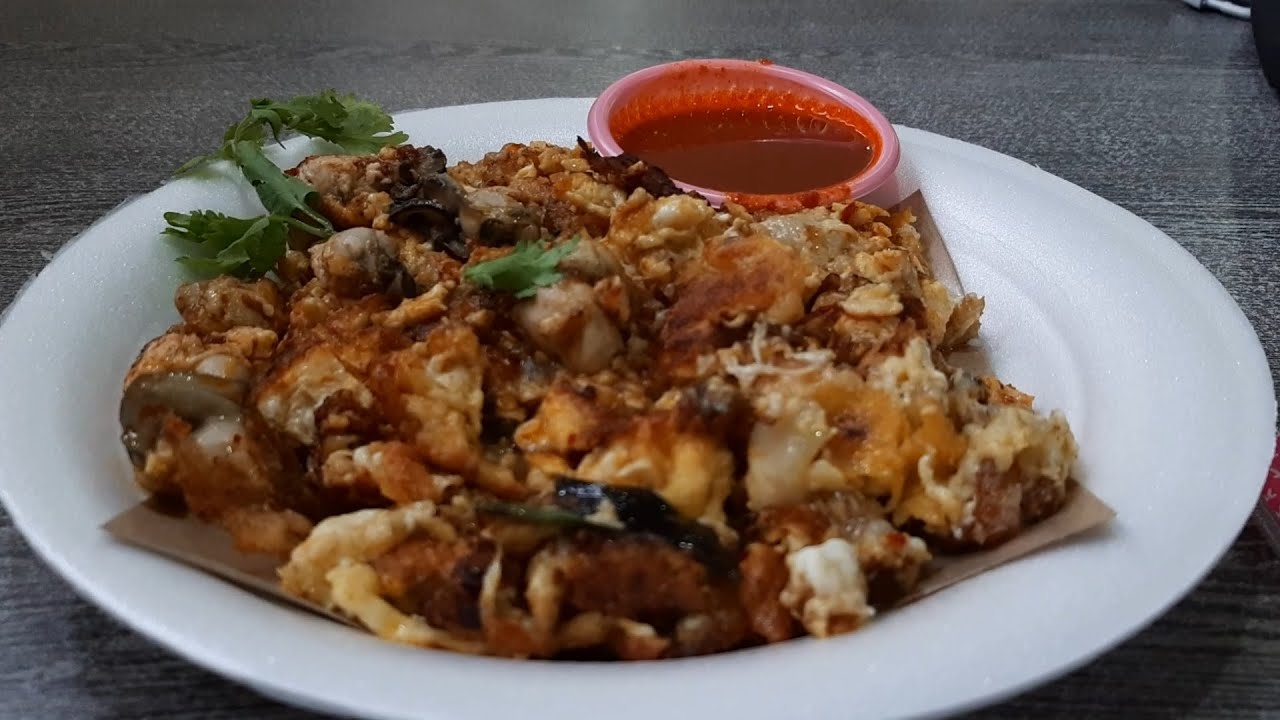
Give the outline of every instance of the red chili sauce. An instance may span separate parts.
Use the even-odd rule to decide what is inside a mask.
[[[852,178],[869,166],[875,153],[866,135],[838,120],[768,108],[750,109],[698,108],[650,118],[625,131],[617,140],[622,149],[665,171],[673,179],[694,186],[730,193],[767,194],[790,194],[830,186]]]

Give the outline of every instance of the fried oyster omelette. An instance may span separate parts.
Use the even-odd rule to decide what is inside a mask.
[[[383,638],[433,648],[510,657],[651,659],[712,653],[811,634],[820,637],[853,631],[914,588],[931,556],[996,546],[1061,507],[1077,448],[1063,416],[1034,413],[1030,395],[948,365],[947,354],[976,337],[983,300],[953,297],[933,276],[912,215],[854,202],[789,214],[753,214],[731,203],[718,210],[632,158],[602,158],[584,143],[570,149],[534,142],[450,166],[438,149],[405,145],[362,156],[312,156],[289,172],[319,191],[316,206],[338,231],[318,244],[293,237],[271,280],[220,278],[183,285],[175,295],[181,322],[146,346],[127,374],[121,411],[125,441],[141,487],[228,531],[243,551],[277,554],[285,591],[343,614]]]

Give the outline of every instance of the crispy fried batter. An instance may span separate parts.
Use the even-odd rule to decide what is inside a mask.
[[[613,424],[591,451],[577,464],[576,475],[589,479],[602,478],[615,485],[646,488],[654,491],[684,515],[707,524],[727,538],[733,535],[725,520],[724,503],[731,490],[735,459],[721,440],[713,435],[695,404],[686,396],[675,394],[661,399],[653,411]]]
[[[604,616],[626,618],[659,627],[669,628],[682,618],[712,612],[726,604],[728,587],[723,580],[710,576],[707,568],[690,555],[654,538],[642,536],[612,538],[586,534],[575,539],[565,550],[560,570],[566,610],[577,613],[597,613]]]
[[[412,446],[435,466],[450,472],[474,473],[479,465],[482,452],[480,446],[481,412],[484,399],[482,387],[484,373],[483,358],[477,338],[468,327],[444,323],[430,332],[423,341],[381,358],[372,371],[372,383],[383,410],[383,415],[398,437]]]
[[[338,228],[368,227],[390,207],[392,199],[389,193],[392,181],[385,163],[394,156],[394,152],[384,151],[380,156],[353,156],[349,155],[313,156],[306,159],[293,171],[296,176],[317,190],[320,198],[320,209]]]
[[[180,287],[175,298],[175,304],[188,328],[204,336],[225,332],[242,327],[262,328],[280,333],[287,323],[284,301],[275,283],[264,279],[252,283],[224,276],[207,281],[186,284]]]
[[[739,587],[740,601],[750,621],[751,629],[767,643],[778,642],[795,637],[798,633],[798,625],[788,610],[781,602],[780,597],[788,582],[789,576],[784,555],[764,543],[751,543],[746,549],[740,564],[741,582]]]
[[[795,251],[767,236],[758,235],[746,238],[729,238],[712,242],[703,252],[700,271],[689,271],[660,331],[660,365],[671,377],[686,379],[697,375],[697,359],[711,351],[731,344],[745,334],[743,330],[756,320],[782,325],[798,321],[804,314],[806,268]]]
[[[372,566],[378,574],[380,585],[388,600],[405,614],[421,616],[432,626],[451,630],[478,631],[481,626],[479,602],[484,574],[496,555],[496,548],[475,539],[462,539],[445,543],[429,538],[409,539],[373,561]]]
[[[319,209],[342,231],[308,248],[297,238],[278,268],[281,283],[220,278],[181,287],[174,298],[183,321],[145,347],[125,378],[127,388],[185,388],[197,396],[152,397],[129,436],[139,484],[228,529],[242,549],[290,555],[280,574],[287,592],[342,613],[384,638],[416,645],[513,657],[607,657],[645,659],[710,653],[807,634],[823,636],[854,630],[915,586],[933,550],[965,551],[1003,542],[1061,507],[1077,450],[1064,418],[1035,413],[1030,396],[995,379],[950,368],[946,354],[976,337],[984,302],[976,296],[954,297],[933,277],[913,215],[855,202],[793,212],[752,214],[730,202],[717,209],[631,157],[603,158],[583,143],[572,149],[534,142],[508,145],[476,162],[447,166],[438,149],[403,146],[368,156],[310,156],[292,172],[317,189]],[[516,240],[560,245],[576,235],[578,246],[523,297],[471,284],[466,269],[504,255]],[[727,569],[702,564],[728,553]]]
[[[234,380],[246,380],[264,370],[272,362],[272,353],[276,351],[278,336],[274,331],[255,327],[234,327],[225,332],[218,332],[202,335],[190,332],[183,326],[177,326],[146,345],[124,379],[126,387],[140,376],[158,372],[191,372]]]

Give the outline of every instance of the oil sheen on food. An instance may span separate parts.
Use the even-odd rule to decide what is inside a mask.
[[[840,183],[858,174],[870,164],[874,153],[870,141],[855,129],[838,121],[769,109],[750,110],[698,109],[650,119],[625,132],[618,141],[623,149],[664,170],[672,178],[694,186],[726,192],[754,194],[787,194],[812,190]]]

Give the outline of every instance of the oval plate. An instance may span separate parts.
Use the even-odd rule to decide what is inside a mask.
[[[133,628],[202,666],[299,706],[370,718],[464,720],[500,717],[559,720],[593,709],[618,720],[670,717],[771,720],[788,715],[817,718],[937,716],[990,703],[1067,672],[1141,629],[1193,587],[1234,539],[1258,495],[1274,442],[1275,400],[1265,356],[1245,317],[1217,281],[1173,240],[1127,211],[1020,161],[923,131],[900,128],[904,159],[894,182],[875,198],[888,204],[918,186],[925,192],[967,288],[988,299],[981,339],[1001,377],[1036,395],[1038,407],[1064,409],[1080,441],[1082,480],[1119,512],[1109,531],[1017,561],[885,616],[858,633],[822,641],[806,640],[705,658],[638,664],[517,662],[400,647],[326,620],[271,603],[198,571],[115,542],[99,529],[103,522],[140,499],[116,434],[115,417],[123,375],[144,342],[175,320],[171,298],[179,280],[172,248],[157,239],[164,211],[208,208],[245,215],[257,213],[251,191],[231,177],[177,180],[119,207],[72,242],[14,301],[0,330],[0,376],[8,380],[7,412],[0,416],[0,497],[34,549],[82,594]],[[548,99],[404,112],[396,121],[417,142],[438,145],[454,160],[475,159],[507,142],[543,139],[568,145],[583,130],[590,99]],[[295,140],[275,158],[282,164],[299,161],[309,144]]]

